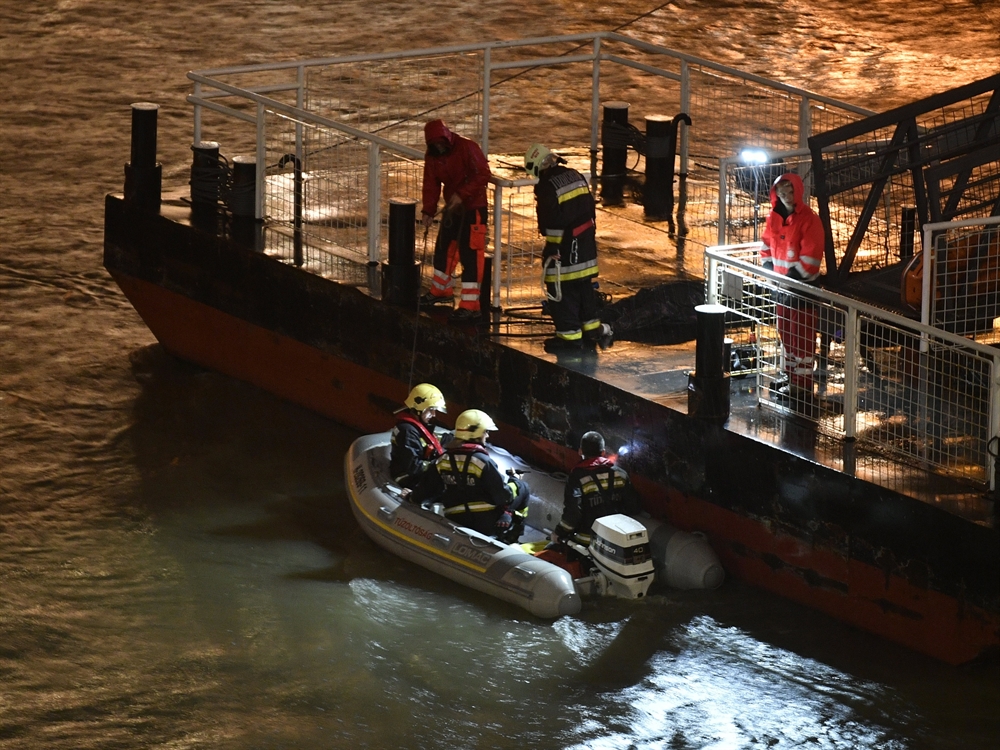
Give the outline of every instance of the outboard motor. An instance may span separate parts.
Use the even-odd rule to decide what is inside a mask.
[[[598,570],[593,576],[596,590],[600,593],[630,599],[643,598],[654,580],[654,566],[652,560],[648,532],[644,525],[631,517],[621,514],[615,514],[598,518],[592,525],[592,540],[588,549],[591,557]]]

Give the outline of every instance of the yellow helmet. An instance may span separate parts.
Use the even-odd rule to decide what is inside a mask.
[[[479,409],[471,409],[463,412],[457,417],[454,434],[458,438],[464,440],[474,440],[480,438],[488,431],[494,431],[498,429],[489,415]]]
[[[543,166],[552,153],[544,144],[536,143],[529,148],[525,154],[525,169],[533,178],[538,178]]]
[[[442,392],[435,386],[428,383],[422,383],[413,387],[405,401],[405,405],[409,408],[421,413],[426,410],[432,408],[446,414],[446,405]]]

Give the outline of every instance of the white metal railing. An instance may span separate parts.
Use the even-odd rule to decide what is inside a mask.
[[[929,261],[921,259],[921,323],[992,342],[996,341],[994,322],[1000,315],[1000,217],[924,224],[922,248],[927,249]]]
[[[416,173],[423,158],[422,125],[425,120],[443,116],[457,132],[480,141],[485,151],[518,155],[526,149],[522,105],[535,99],[555,67],[573,70],[573,76],[559,85],[560,117],[550,123],[540,115],[532,117],[532,140],[542,140],[554,147],[589,144],[591,179],[596,178],[602,98],[619,99],[626,90],[633,104],[660,114],[665,106],[693,117],[694,127],[679,126],[678,173],[687,175],[745,146],[791,149],[802,146],[812,131],[870,114],[867,110],[617,33],[592,33],[222,68],[189,72],[194,89],[188,100],[194,107],[194,142],[202,142],[208,133],[227,149],[257,154],[256,217],[275,224],[288,223],[289,191],[300,190],[300,210],[321,220],[296,224],[295,235],[335,254],[348,253],[374,264],[386,249],[385,203],[401,190],[415,200]],[[516,223],[503,210],[504,201],[530,183],[507,174],[494,180],[494,299],[500,299],[499,282],[534,275],[502,271],[500,264],[525,264],[511,256],[526,244],[503,233]],[[688,212],[703,211],[686,223],[694,228],[688,239],[708,245],[715,239],[698,233],[718,221],[712,183],[704,200],[688,200]],[[589,85],[573,86],[583,65]],[[696,176],[688,181],[692,196],[701,196]],[[403,162],[409,162],[409,175],[399,183]],[[206,122],[207,113],[222,115],[220,122]],[[289,165],[296,165],[298,178],[288,179]],[[334,194],[335,186],[354,194],[346,197]],[[363,161],[354,153],[360,146],[368,154]],[[642,75],[642,86],[628,76],[634,72]],[[317,201],[333,201],[329,206],[310,205]]]
[[[781,278],[758,265],[759,242],[709,248],[706,252],[706,300],[728,307],[727,328],[735,346],[753,347],[760,405],[767,408],[796,413],[817,423],[820,429],[848,439],[856,439],[940,472],[971,479],[995,489],[996,445],[1000,435],[1000,349],[970,339],[798,281]],[[816,357],[813,388],[807,404],[775,398],[774,388],[782,371],[778,318],[785,308],[806,311],[816,325],[813,346]],[[940,232],[942,227],[929,227],[927,232]]]

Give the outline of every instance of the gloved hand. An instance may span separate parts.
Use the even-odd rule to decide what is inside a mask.
[[[432,225],[433,221],[433,216],[428,214],[424,213],[421,220],[424,228],[428,228]]]
[[[795,280],[804,280],[804,278],[796,267],[790,267],[786,275],[789,278]]]
[[[765,270],[769,271],[773,271],[773,262],[770,260],[766,260],[762,263],[762,266]]]
[[[496,529],[505,530],[510,528],[513,522],[513,516],[509,510],[505,510],[496,522]]]

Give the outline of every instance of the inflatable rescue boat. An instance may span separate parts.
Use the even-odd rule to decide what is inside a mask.
[[[642,598],[656,579],[676,589],[709,589],[719,587],[725,577],[720,563],[702,535],[683,532],[655,519],[613,515],[597,520],[590,548],[578,550],[586,564],[576,578],[563,566],[529,553],[524,545],[509,545],[450,521],[442,515],[440,506],[407,502],[404,491],[391,481],[389,470],[390,431],[357,438],[345,456],[345,482],[353,513],[361,527],[375,543],[400,557],[471,588],[519,606],[541,618],[551,619],[580,612],[584,596],[609,595],[627,598]],[[561,517],[565,479],[559,475],[536,470],[517,457],[495,446],[486,446],[502,472],[512,470],[524,475],[532,491],[522,542],[540,542]]]

